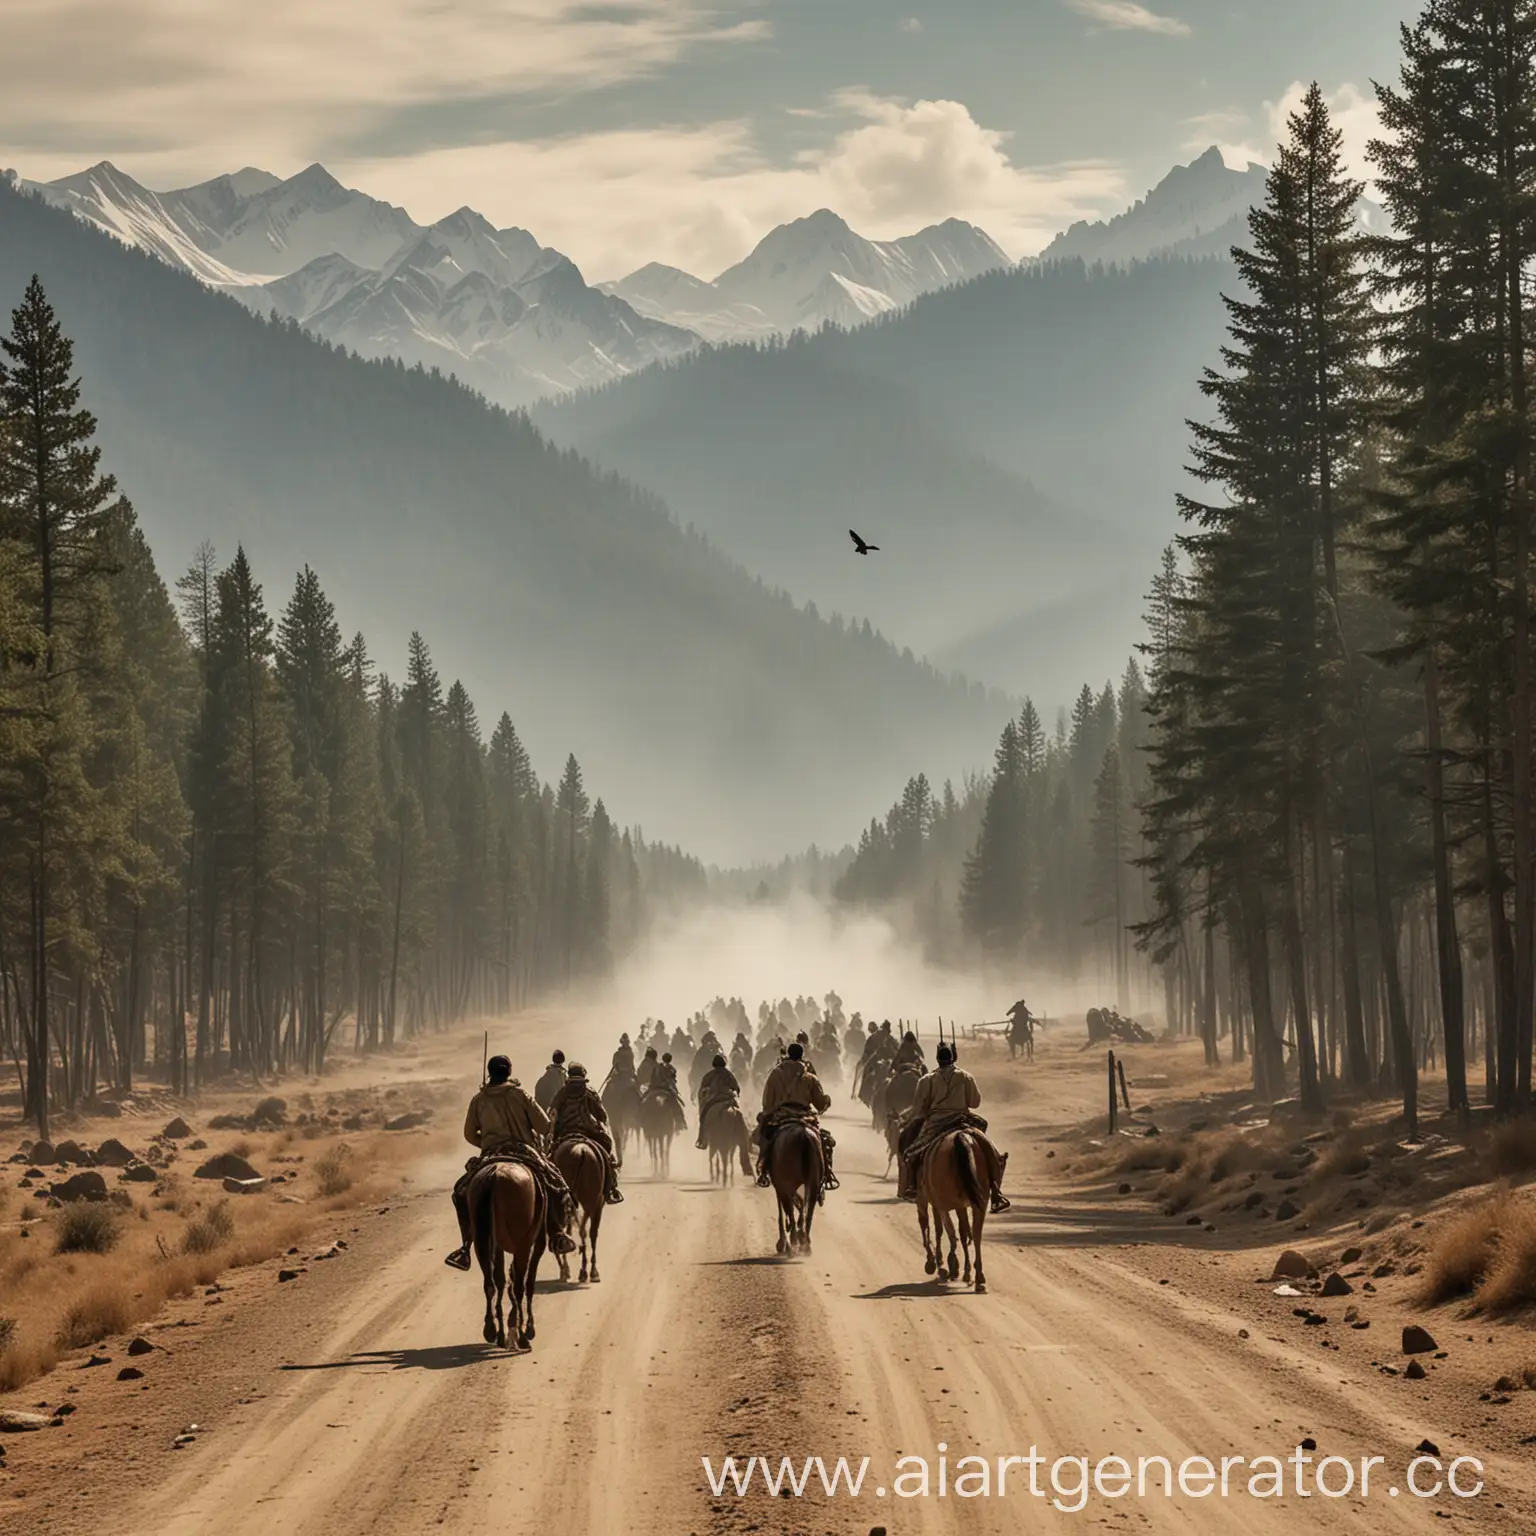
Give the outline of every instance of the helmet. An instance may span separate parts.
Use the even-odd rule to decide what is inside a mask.
[[[662,1057],[662,1061],[667,1064],[672,1063],[673,1057],[671,1052],[665,1052]]]
[[[630,1045],[630,1038],[627,1032],[621,1033],[621,1045]]]
[[[915,1042],[916,1037],[913,1031],[909,1030],[904,1033],[903,1040],[904,1043]]]
[[[565,1056],[562,1050],[556,1049],[552,1055],[552,1064],[563,1064],[565,1061]]]
[[[788,1047],[788,1053],[789,1059],[797,1061],[803,1059],[803,1046],[798,1039]]]
[[[647,1059],[655,1058],[657,1054],[656,1050],[654,1046],[650,1046],[646,1048],[645,1055]]]
[[[504,1082],[510,1078],[512,1070],[510,1059],[504,1055],[496,1055],[487,1062],[487,1073],[491,1082],[495,1083]]]
[[[725,1056],[716,1052],[712,1059],[712,1066],[717,1069],[723,1068],[727,1065]]]
[[[586,1067],[579,1063],[572,1062],[568,1068],[568,1076],[572,1078],[581,1079],[585,1079],[587,1075]]]
[[[937,1049],[936,1055],[939,1065],[943,1066],[951,1064],[954,1059],[954,1051],[948,1044],[941,1044]]]

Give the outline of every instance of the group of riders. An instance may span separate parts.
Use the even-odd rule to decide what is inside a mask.
[[[572,1196],[551,1154],[566,1138],[581,1137],[602,1152],[607,1204],[623,1200],[617,1181],[623,1153],[615,1146],[604,1098],[623,1095],[672,1131],[685,1129],[688,1117],[676,1061],[688,1060],[688,1092],[697,1106],[698,1148],[706,1147],[713,1117],[739,1111],[745,1082],[761,1097],[753,1133],[758,1185],[769,1187],[773,1139],[788,1125],[809,1126],[818,1133],[824,1157],[820,1192],[839,1188],[832,1166],[835,1142],[820,1120],[833,1105],[828,1085],[840,1086],[849,1069],[854,1098],[870,1107],[900,1161],[899,1197],[916,1201],[918,1172],[929,1148],[957,1128],[971,1132],[991,1150],[990,1210],[1009,1207],[1000,1187],[1006,1158],[988,1141],[977,1081],[956,1064],[957,1047],[941,1040],[932,1071],[914,1030],[894,1031],[889,1020],[866,1026],[858,1012],[847,1018],[835,991],[820,1003],[808,998],[759,1005],[755,1035],[741,999],[719,999],[670,1034],[662,1021],[647,1020],[636,1043],[623,1033],[602,1090],[593,1087],[585,1067],[556,1050],[530,1095],[513,1076],[510,1059],[500,1054],[487,1061],[485,1082],[469,1106],[463,1135],[476,1151],[452,1193],[462,1242],[445,1262],[461,1271],[470,1269],[471,1228],[468,1191],[473,1175],[490,1161],[509,1158],[528,1167],[545,1190],[548,1246],[557,1254],[571,1253]],[[735,1030],[729,1048],[721,1037]]]

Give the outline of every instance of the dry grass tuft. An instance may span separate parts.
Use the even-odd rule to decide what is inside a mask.
[[[1536,1207],[1511,1201],[1498,1231],[1495,1254],[1486,1278],[1475,1297],[1480,1310],[1496,1315],[1506,1315],[1536,1306]]]
[[[190,1220],[183,1235],[182,1249],[185,1254],[207,1255],[229,1241],[235,1233],[235,1221],[227,1200],[219,1200],[201,1215]]]
[[[337,1145],[317,1160],[314,1165],[317,1178],[317,1187],[320,1195],[327,1197],[343,1194],[353,1186],[352,1153],[348,1146],[343,1143]]]
[[[109,1335],[125,1331],[130,1327],[134,1319],[130,1296],[123,1288],[109,1284],[100,1284],[78,1299],[67,1309],[59,1323],[55,1338],[58,1347],[65,1350],[89,1347]]]
[[[52,1369],[57,1362],[57,1351],[50,1345],[29,1344],[25,1339],[15,1338],[4,1349],[0,1349],[0,1392],[12,1391]]]
[[[54,1220],[56,1252],[106,1254],[116,1245],[121,1235],[120,1214],[115,1207],[101,1203],[81,1203],[64,1207]]]
[[[8,1317],[0,1317],[0,1353],[9,1349],[15,1340],[17,1327],[16,1319]]]
[[[1507,1219],[1512,1200],[1507,1192],[1501,1192],[1464,1211],[1441,1228],[1432,1243],[1418,1297],[1425,1305],[1437,1305],[1446,1301],[1476,1293],[1493,1265],[1499,1233]]]

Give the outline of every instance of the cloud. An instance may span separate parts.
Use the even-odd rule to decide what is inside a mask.
[[[1105,30],[1134,31],[1171,36],[1190,36],[1192,29],[1189,24],[1178,18],[1159,14],[1132,0],[1066,0],[1071,9],[1093,21]]]
[[[921,34],[924,30],[923,22],[919,18],[913,17],[908,17],[901,20],[898,24],[899,30],[906,34],[915,35]]]
[[[575,95],[654,75],[699,49],[749,44],[768,36],[767,22],[745,16],[743,0],[332,0],[133,0],[7,0],[0,8],[0,151],[38,177],[78,167],[81,146],[92,145],[96,156],[133,156],[140,173],[166,183],[217,165],[308,163],[335,144],[363,138],[385,113],[475,99]]]
[[[953,215],[981,225],[1012,255],[1032,254],[1074,219],[1099,216],[1124,202],[1120,168],[1098,160],[1035,167],[1017,164],[1009,156],[1006,135],[977,123],[963,103],[942,100],[903,102],[848,88],[816,110],[830,131],[787,163],[771,160],[746,120],[723,120],[457,148],[387,159],[351,160],[330,167],[343,179],[407,207],[417,219],[433,219],[467,202],[499,224],[517,222],[572,256],[593,278],[617,277],[648,260],[660,260],[711,277],[746,253],[769,227],[830,205],[871,238],[889,238]]]
[[[1196,152],[1216,143],[1228,165],[1242,170],[1248,163],[1272,164],[1278,144],[1289,135],[1289,118],[1300,110],[1310,84],[1294,80],[1278,100],[1265,102],[1257,114],[1233,108],[1214,111],[1186,119],[1184,124],[1191,130],[1183,145],[1187,152]],[[1369,142],[1381,134],[1380,118],[1375,96],[1346,81],[1325,96],[1335,126],[1343,136],[1342,152],[1348,176],[1367,185],[1368,191],[1373,182],[1373,171],[1366,153]]]

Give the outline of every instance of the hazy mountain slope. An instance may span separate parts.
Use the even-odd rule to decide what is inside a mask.
[[[71,335],[109,464],[133,498],[164,570],[173,576],[199,540],[210,536],[226,555],[244,540],[278,608],[301,562],[315,566],[351,626],[363,627],[393,671],[412,627],[428,635],[444,677],[462,676],[486,718],[507,706],[541,764],[574,750],[599,782],[624,795],[624,815],[722,862],[774,855],[808,840],[837,841],[905,780],[912,738],[927,740],[936,771],[957,773],[984,759],[1001,706],[914,663],[871,635],[841,633],[760,586],[703,542],[680,531],[657,501],[549,446],[528,423],[492,410],[450,382],[391,363],[363,363],[284,325],[269,324],[160,262],[126,248],[38,201],[0,186],[0,310],[10,311],[30,274],[39,273]]]
[[[1251,162],[1243,171],[1228,168],[1219,149],[1212,147],[1190,164],[1177,167],[1128,210],[1106,221],[1079,221],[1053,240],[1038,259],[1043,264],[1069,260],[1125,264],[1158,256],[1225,256],[1233,245],[1245,241],[1248,210],[1263,199],[1268,172],[1265,166]]]
[[[1223,320],[1220,291],[1234,276],[1225,263],[1163,262],[1089,272],[1080,265],[996,273],[924,298],[889,320],[764,348],[724,347],[540,410],[538,420],[557,436],[663,492],[674,509],[728,549],[830,607],[867,611],[941,660],[964,655],[973,675],[1037,694],[1042,704],[1064,701],[1086,675],[1118,671],[1140,631],[1139,604],[1124,594],[1144,589],[1159,547],[1178,526],[1173,504],[1187,450],[1186,417],[1203,412],[1199,372],[1217,357]],[[850,524],[883,547],[877,558],[847,561],[838,546]],[[1069,642],[1063,627],[1022,622],[1053,607],[1082,615],[1082,632]]]
[[[1021,589],[1040,587],[1063,596],[1095,587],[1108,531],[1092,519],[1047,502],[1031,485],[982,458],[925,409],[919,395],[901,383],[848,372],[803,336],[762,350],[731,346],[637,377],[631,388],[603,390],[540,416],[553,432],[591,448],[605,465],[650,486],[749,568],[832,611],[863,613],[922,652],[936,651],[1017,613]],[[1008,688],[1032,686],[1015,668],[1016,656],[999,655],[974,675]],[[882,545],[880,554],[863,560],[852,555],[850,526]]]

